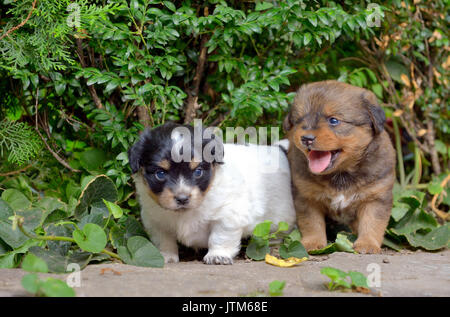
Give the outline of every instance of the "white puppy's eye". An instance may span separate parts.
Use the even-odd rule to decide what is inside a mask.
[[[193,173],[194,177],[196,178],[200,178],[203,174],[203,169],[201,168],[196,168]]]
[[[157,180],[162,181],[164,181],[166,177],[166,172],[162,170],[158,170],[160,171],[155,172],[155,176]]]

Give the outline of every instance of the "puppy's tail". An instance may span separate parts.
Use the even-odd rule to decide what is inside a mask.
[[[276,142],[272,145],[275,146],[279,146],[283,153],[287,156],[287,154],[289,147],[289,140],[287,139],[283,139]]]

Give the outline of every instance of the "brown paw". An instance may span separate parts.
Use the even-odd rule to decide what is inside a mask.
[[[303,238],[301,241],[301,242],[307,251],[321,249],[325,247],[327,244],[325,239],[325,241],[321,238],[316,237],[313,237],[309,238]]]
[[[354,250],[361,254],[373,254],[380,253],[381,249],[379,245],[374,241],[363,240],[357,239],[354,244],[353,246]]]

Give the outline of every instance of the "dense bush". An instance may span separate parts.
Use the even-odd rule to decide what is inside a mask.
[[[158,125],[170,120],[187,123],[199,117],[205,125],[230,126],[279,126],[298,87],[303,83],[326,79],[336,79],[373,90],[385,109],[389,120],[387,126],[396,146],[398,155],[398,179],[393,216],[386,243],[395,249],[404,244],[427,249],[438,249],[448,244],[449,224],[440,226],[445,220],[450,202],[446,184],[449,166],[449,109],[448,1],[386,1],[374,6],[370,1],[160,1],[138,0],[125,1],[79,0],[16,1],[4,0],[0,8],[1,25],[0,38],[0,93],[2,97],[0,112],[0,137],[5,137],[8,128],[16,128],[18,143],[0,139],[0,191],[4,202],[0,202],[0,267],[16,267],[30,246],[38,256],[48,252],[60,252],[61,261],[72,256],[84,264],[116,255],[110,250],[117,250],[122,260],[128,261],[134,244],[151,251],[151,247],[130,237],[145,235],[133,216],[137,210],[126,152],[144,127]],[[84,228],[86,223],[95,223],[108,234],[107,243],[100,248],[90,251],[75,241],[36,243],[8,229],[17,219],[8,217],[20,213],[25,219],[24,228],[39,236],[47,235],[70,236]],[[107,197],[85,194],[102,187],[111,194]],[[122,207],[104,205],[102,198],[115,202]],[[33,222],[36,210],[44,211],[38,221]],[[113,212],[117,208],[123,212],[116,217]],[[440,243],[428,243],[437,236]]]

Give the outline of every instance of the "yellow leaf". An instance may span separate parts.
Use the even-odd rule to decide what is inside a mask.
[[[306,261],[307,259],[308,258],[304,257],[300,259],[298,258],[292,257],[285,259],[279,259],[269,254],[266,254],[265,258],[265,262],[272,265],[280,267],[291,267],[302,262]]]
[[[411,86],[410,81],[408,76],[404,74],[401,74],[401,79],[404,84],[408,87],[410,87]]]
[[[400,109],[399,109],[395,111],[394,110],[393,116],[396,117],[400,117],[403,113],[404,111]]]
[[[417,132],[417,136],[420,137],[424,136],[428,131],[426,130],[428,129],[421,129]]]

